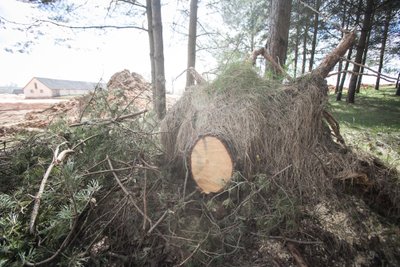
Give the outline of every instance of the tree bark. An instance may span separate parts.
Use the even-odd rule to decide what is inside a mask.
[[[305,27],[303,35],[303,55],[302,68],[302,72],[300,73],[304,74],[305,73],[307,58],[306,60],[307,52],[307,41],[309,25],[308,24],[308,20],[309,19],[305,20]]]
[[[355,32],[347,32],[341,42],[338,45],[331,53],[324,58],[318,67],[314,69],[311,73],[312,75],[319,76],[323,78],[325,78],[334,67],[340,59],[353,44],[356,37],[356,36]]]
[[[369,45],[371,33],[372,28],[370,27],[368,31],[366,43],[364,50],[361,64],[364,65],[366,64],[367,54],[369,49]],[[356,93],[359,93],[362,82],[363,72],[364,72],[364,68],[365,67],[361,66],[360,71],[360,75],[358,75],[356,87]],[[372,16],[372,21],[374,16],[375,13],[373,12]],[[373,22],[371,21],[371,26]]]
[[[152,15],[151,0],[146,0],[146,10],[148,29],[149,45],[150,55],[149,53],[150,58],[151,68],[151,82],[153,91],[153,95],[155,94],[154,90],[155,86],[155,68],[154,49],[154,43],[153,32],[152,19]]]
[[[275,62],[282,66],[286,61],[288,42],[291,9],[292,5],[292,0],[272,0],[271,3],[270,13],[269,28],[269,34],[266,46],[269,55],[271,55]],[[280,71],[276,69],[274,65],[268,65],[276,79]]]
[[[190,67],[195,68],[196,58],[196,48],[197,26],[197,18],[198,0],[191,0],[190,5],[190,14],[189,29],[188,44],[188,48],[187,69],[192,68]],[[187,70],[186,75],[186,87],[188,87],[194,84],[194,80],[192,75]]]
[[[343,11],[341,21],[341,28],[344,29],[346,25],[346,29],[348,29],[350,16],[347,16],[347,10],[347,6],[343,4],[343,0],[339,0],[339,5],[343,7]],[[339,62],[338,69],[337,81],[335,89],[335,94],[337,95],[339,91],[340,83],[342,74],[341,73],[343,67],[343,63],[341,59]],[[342,39],[344,35],[342,32]],[[346,18],[347,17],[347,20]]]
[[[394,95],[399,96],[400,96],[400,74],[399,72],[396,84],[396,89],[397,87],[396,94]]]
[[[380,56],[379,63],[378,72],[381,73],[383,65],[384,57],[385,53],[386,45],[388,34],[390,23],[392,10],[390,9],[389,8],[386,12],[384,28],[383,30],[381,47],[380,52]],[[380,76],[378,73],[378,75],[375,86],[375,90],[379,90],[380,80]]]
[[[296,17],[296,23],[297,21],[296,27],[296,31],[294,56],[294,76],[292,77],[296,78],[297,74],[298,58],[299,47],[300,39],[300,29],[299,16],[299,12],[297,12]]]
[[[156,112],[158,119],[163,119],[165,115],[166,111],[166,100],[165,79],[164,64],[163,41],[162,22],[161,11],[161,7],[160,0],[151,0],[152,16],[153,37],[154,41],[155,82],[155,88],[153,98],[154,104],[154,108]]]
[[[342,76],[338,92],[336,97],[336,101],[341,101],[344,85],[347,76],[347,72],[349,67],[349,59],[350,61],[352,56],[353,50],[353,45],[349,50],[347,57],[347,60],[345,65],[344,72]],[[355,25],[358,25],[360,20],[361,13],[363,0],[359,0],[357,8],[355,23]],[[348,19],[347,25],[349,25],[349,21]],[[350,19],[350,16],[347,18]]]
[[[313,30],[313,36],[311,49],[309,65],[309,72],[311,72],[312,71],[314,62],[315,54],[317,39],[319,24],[319,11],[321,3],[321,0],[316,0],[316,4],[315,9],[317,11],[314,15]]]
[[[349,67],[349,61],[346,61],[344,69],[344,72],[341,78],[341,79],[338,91],[336,97],[336,101],[341,101],[343,90],[343,89],[347,74],[347,71]],[[353,47],[351,47],[348,52],[347,59],[349,60],[351,59]]]
[[[355,62],[360,63],[362,62],[363,53],[367,43],[368,32],[370,29],[372,18],[374,4],[374,0],[367,0],[367,4],[364,17],[361,33],[359,41],[357,47],[357,51],[356,55]],[[350,80],[348,94],[346,99],[348,103],[354,103],[355,101],[355,95],[358,76],[356,73],[359,73],[360,67],[361,66],[355,65],[354,65],[353,69],[353,73]]]

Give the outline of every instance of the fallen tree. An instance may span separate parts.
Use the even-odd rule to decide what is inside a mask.
[[[251,64],[245,63],[231,66],[212,83],[190,88],[167,114],[161,125],[161,142],[164,146],[166,159],[178,169],[188,170],[199,188],[205,193],[217,193],[227,187],[234,171],[238,171],[249,179],[259,173],[274,174],[279,173],[278,184],[288,192],[303,199],[319,199],[330,194],[334,189],[334,185],[344,181],[350,181],[370,191],[381,192],[377,195],[387,195],[395,214],[399,213],[398,194],[389,184],[390,170],[385,170],[377,160],[370,157],[357,154],[346,146],[339,130],[339,125],[327,109],[328,91],[325,78],[355,40],[355,32],[348,32],[338,46],[322,60],[321,64],[309,74],[283,84],[263,79],[253,70]],[[253,52],[253,61],[258,55],[262,55],[268,60],[272,60],[263,48]],[[281,74],[287,78],[287,74]]]

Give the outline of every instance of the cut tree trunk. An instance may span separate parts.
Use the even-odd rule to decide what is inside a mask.
[[[228,148],[220,139],[214,136],[207,135],[199,138],[197,140],[193,146],[190,155],[190,167],[193,179],[194,179],[200,189],[207,194],[213,192],[213,193],[221,191],[230,180],[233,173],[233,160]]]

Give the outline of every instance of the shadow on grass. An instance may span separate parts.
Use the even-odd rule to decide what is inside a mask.
[[[372,89],[366,89],[356,95],[356,104],[349,104],[344,101],[337,102],[334,95],[330,95],[329,104],[330,102],[330,108],[333,114],[341,123],[345,123],[348,127],[366,129],[366,130],[387,132],[387,131],[400,133],[400,97],[395,96],[395,88],[383,88],[379,91]]]

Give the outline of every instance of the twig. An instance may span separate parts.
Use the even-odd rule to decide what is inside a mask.
[[[289,238],[282,236],[276,236],[264,235],[252,232],[251,233],[251,234],[256,236],[263,237],[270,239],[277,239],[282,240],[285,242],[290,242],[298,244],[310,245],[314,245],[323,244],[323,242],[321,241],[308,241],[298,240],[290,238]]]
[[[90,98],[88,102],[87,100],[87,103],[82,111],[79,116],[79,120],[77,121],[81,122],[82,119],[84,114],[89,106],[93,100],[96,94],[96,92],[99,86],[100,82],[101,81],[99,81],[94,89],[93,93],[92,93]]]
[[[79,142],[79,143],[72,147],[72,150],[75,150],[76,148],[84,143],[89,140],[100,135],[101,134],[97,134],[90,136]]]
[[[163,214],[157,221],[149,230],[147,233],[148,235],[151,234],[152,231],[163,221],[167,214],[172,213],[173,213],[172,211],[168,209],[169,210],[166,210]]]
[[[54,153],[52,162],[51,163],[45,173],[43,177],[37,194],[34,201],[34,205],[30,219],[29,230],[32,235],[34,233],[34,229],[35,223],[39,210],[42,195],[49,176],[54,166],[58,165],[59,164],[65,159],[67,155],[74,152],[75,151],[71,149],[67,149],[58,154],[59,148],[63,145],[67,143],[68,142],[63,142],[62,144],[58,145]]]
[[[118,177],[116,173],[108,156],[107,154],[107,160],[110,168],[112,172],[115,179],[120,187],[128,198],[132,204],[136,209],[150,224],[152,227],[152,222],[150,218],[138,207],[131,193],[127,190]]]
[[[146,191],[147,193],[147,172],[145,169],[144,174],[144,182],[143,203],[143,210],[146,217],[147,217],[147,196]],[[146,229],[146,220],[144,216],[143,221],[143,231],[147,230]]]
[[[291,76],[283,69],[281,65],[277,63],[267,51],[265,47],[261,47],[261,48],[254,50],[251,57],[252,63],[254,65],[258,56],[261,55],[272,64],[275,70],[276,70],[287,79],[290,81],[292,81],[293,80]]]
[[[207,240],[209,233],[208,233],[206,237],[200,242],[198,244],[189,256],[180,263],[174,266],[176,267],[183,266],[189,259],[193,257],[193,256],[204,242],[206,241],[204,240]]]

